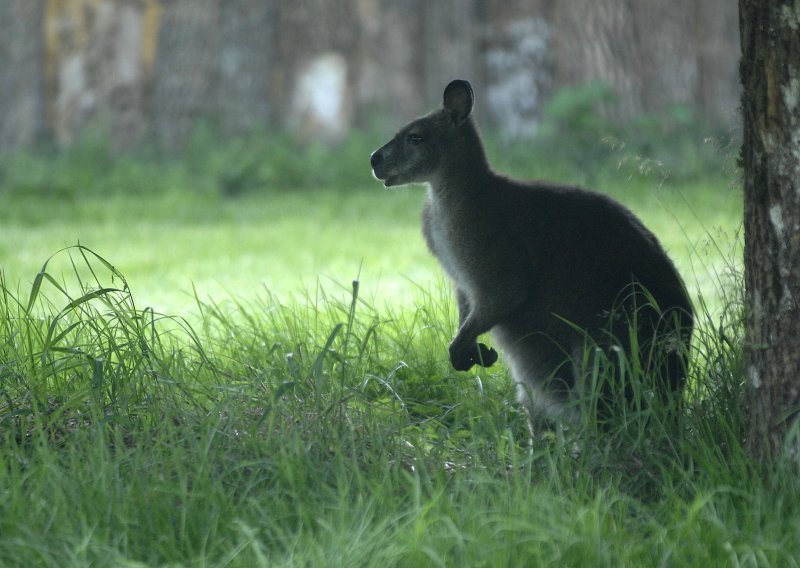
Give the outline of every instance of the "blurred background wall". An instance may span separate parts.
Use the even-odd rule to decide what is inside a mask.
[[[1,0],[0,5],[0,151],[23,147],[45,140],[67,145],[94,121],[107,124],[114,147],[123,150],[152,138],[167,148],[181,148],[197,119],[209,120],[225,134],[241,133],[255,127],[286,128],[298,136],[337,140],[381,115],[393,126],[439,103],[444,84],[456,77],[469,79],[477,89],[482,121],[509,137],[533,135],[546,102],[557,90],[599,79],[616,92],[616,102],[606,113],[622,122],[641,114],[661,112],[672,104],[684,104],[711,121],[720,121],[736,109],[739,95],[737,1],[733,0],[243,0]]]

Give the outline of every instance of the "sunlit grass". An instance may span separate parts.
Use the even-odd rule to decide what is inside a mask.
[[[67,200],[17,196],[6,199],[0,212],[4,238],[0,242],[0,260],[8,280],[29,283],[45,258],[56,250],[79,242],[114,260],[136,288],[139,303],[167,313],[185,313],[194,307],[194,291],[202,298],[232,296],[247,299],[265,290],[285,298],[316,287],[318,281],[345,285],[357,277],[363,282],[363,294],[379,302],[408,303],[415,284],[426,286],[441,279],[441,271],[425,247],[418,224],[425,191],[417,186],[389,192],[376,183],[354,188],[324,188],[302,191],[264,190],[233,199],[187,191],[154,195],[146,198],[121,195],[75,197]],[[712,305],[718,304],[717,282],[732,266],[739,266],[741,209],[738,192],[706,182],[676,187],[660,187],[646,179],[598,186],[632,208],[657,235],[679,268],[696,300],[701,293]]]
[[[10,202],[3,212],[4,239],[0,246],[3,267],[10,278],[30,281],[41,263],[54,250],[80,242],[101,251],[126,271],[139,293],[139,302],[170,313],[181,313],[193,305],[193,287],[201,297],[237,296],[248,299],[266,288],[285,297],[315,286],[317,279],[348,282],[359,275],[376,292],[388,297],[402,292],[405,277],[425,281],[434,273],[434,264],[423,248],[416,221],[419,194],[386,194],[377,186],[375,192],[338,190],[296,193],[287,192],[248,196],[236,201],[187,193],[142,199],[113,196],[103,199],[91,198],[68,203],[40,203],[43,217],[58,210],[57,217],[32,221],[19,211],[28,203]]]

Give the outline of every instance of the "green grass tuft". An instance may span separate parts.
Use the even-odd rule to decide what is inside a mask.
[[[525,416],[513,400],[513,385],[502,365],[465,374],[451,371],[443,354],[455,319],[454,306],[442,285],[418,289],[413,307],[373,306],[356,283],[349,289],[316,288],[301,301],[286,302],[264,293],[254,301],[208,301],[197,298],[198,314],[192,322],[139,308],[124,275],[92,250],[79,246],[62,251],[45,264],[28,292],[0,282],[0,487],[0,563],[11,566],[156,565],[539,565],[748,564],[791,565],[800,553],[796,537],[800,516],[796,475],[750,462],[743,451],[741,310],[734,301],[720,317],[703,310],[685,408],[677,429],[663,428],[653,416],[630,416],[614,434],[542,430],[530,444]],[[73,271],[57,276],[49,270],[66,256]]]

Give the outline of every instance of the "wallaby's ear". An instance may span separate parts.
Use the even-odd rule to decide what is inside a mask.
[[[470,83],[464,80],[452,80],[445,89],[443,97],[443,105],[445,110],[452,116],[455,121],[461,121],[466,119],[471,113],[474,103],[474,95]]]

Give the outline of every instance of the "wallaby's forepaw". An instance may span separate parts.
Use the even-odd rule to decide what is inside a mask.
[[[475,362],[479,364],[484,367],[491,367],[498,359],[498,355],[497,351],[493,348],[488,347],[484,344],[480,343],[478,345],[478,349],[480,356],[479,360]]]
[[[450,359],[452,367],[459,371],[466,371],[477,364],[486,367],[492,366],[498,359],[498,355],[496,350],[481,343],[474,344],[467,350],[461,349],[454,342],[450,347]]]

